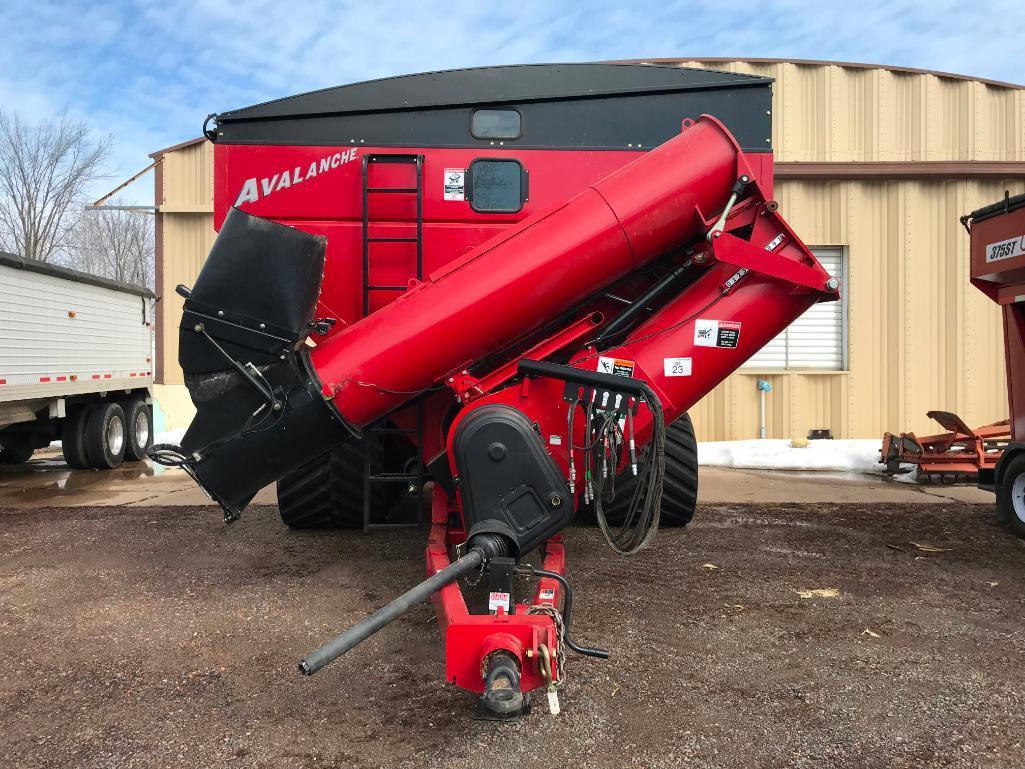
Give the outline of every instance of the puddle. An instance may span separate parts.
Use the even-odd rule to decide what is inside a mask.
[[[124,486],[140,479],[161,476],[168,472],[173,476],[176,471],[153,463],[148,460],[123,463],[119,468],[112,470],[75,470],[68,467],[61,455],[48,452],[21,465],[0,465],[0,507],[6,502],[23,504],[27,502],[58,502],[66,503],[80,497],[112,497],[125,491]]]

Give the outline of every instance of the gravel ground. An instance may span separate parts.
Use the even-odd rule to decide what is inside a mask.
[[[251,509],[241,524],[225,528],[212,508],[73,508],[0,511],[0,754],[0,764],[15,767],[497,767],[1020,767],[1025,765],[1025,545],[994,524],[989,506],[914,506],[808,505],[704,505],[690,528],[661,532],[656,547],[629,561],[608,552],[595,529],[572,528],[566,536],[578,604],[574,622],[577,640],[612,649],[611,661],[571,658],[559,718],[548,715],[541,703],[516,724],[473,721],[471,696],[442,682],[441,642],[429,607],[421,607],[312,679],[300,679],[293,666],[303,654],[419,579],[423,533],[298,533],[283,528],[273,507]],[[801,597],[812,589],[835,589],[835,597]]]

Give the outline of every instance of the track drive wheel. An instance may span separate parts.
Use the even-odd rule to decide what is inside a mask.
[[[342,445],[310,462],[277,482],[277,490],[279,513],[284,523],[291,528],[303,529],[358,528],[363,527],[364,469],[364,441],[354,441]],[[383,517],[389,501],[384,489],[376,485],[372,490],[372,515],[376,518]],[[382,451],[379,442],[371,442],[371,468],[380,465]]]
[[[684,526],[692,519],[696,505],[698,486],[698,467],[696,437],[690,415],[685,413],[666,429],[665,472],[660,522],[661,526]],[[636,478],[628,470],[617,478],[615,500],[605,511],[606,518],[612,525],[622,524],[637,484]]]

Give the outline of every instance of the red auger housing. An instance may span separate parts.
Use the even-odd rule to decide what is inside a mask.
[[[283,510],[306,466],[385,430],[411,437],[418,471],[432,480],[432,527],[427,550],[428,580],[302,662],[301,671],[313,673],[418,602],[433,596],[446,638],[446,678],[483,696],[485,711],[496,718],[519,713],[529,691],[559,682],[564,647],[603,657],[607,653],[574,645],[568,631],[571,605],[559,533],[581,507],[592,506],[613,550],[630,554],[650,542],[662,515],[667,433],[689,408],[814,303],[838,298],[838,287],[782,218],[772,197],[768,79],[699,70],[625,65],[543,65],[438,73],[350,86],[220,115],[215,129],[219,237],[184,307],[179,358],[198,411],[177,459],[234,520],[260,487],[278,481]],[[455,580],[483,569],[491,594],[488,613],[471,613]],[[539,576],[534,594],[518,602],[510,594],[513,574]],[[631,479],[625,501],[612,495],[614,477]],[[530,567],[523,558],[540,548],[544,568]],[[376,249],[391,248],[378,267]]]

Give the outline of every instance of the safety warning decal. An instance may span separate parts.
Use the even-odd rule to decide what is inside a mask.
[[[510,606],[510,593],[506,592],[500,592],[492,591],[489,595],[489,611],[495,611],[500,607],[508,613]]]
[[[539,601],[545,601],[554,602],[556,593],[555,589],[550,589],[540,589],[539,596]]]
[[[1004,259],[1025,255],[1025,235],[986,245],[986,262],[988,263]]]
[[[465,169],[453,169],[449,168],[444,170],[444,200],[465,200]]]
[[[664,358],[664,375],[667,377],[692,376],[692,359],[688,357]]]
[[[597,371],[601,373],[630,377],[633,376],[635,365],[634,361],[603,356],[598,358]]]
[[[702,319],[698,319],[695,324],[694,344],[698,346],[728,348],[734,348],[738,346],[741,327],[741,322]]]

